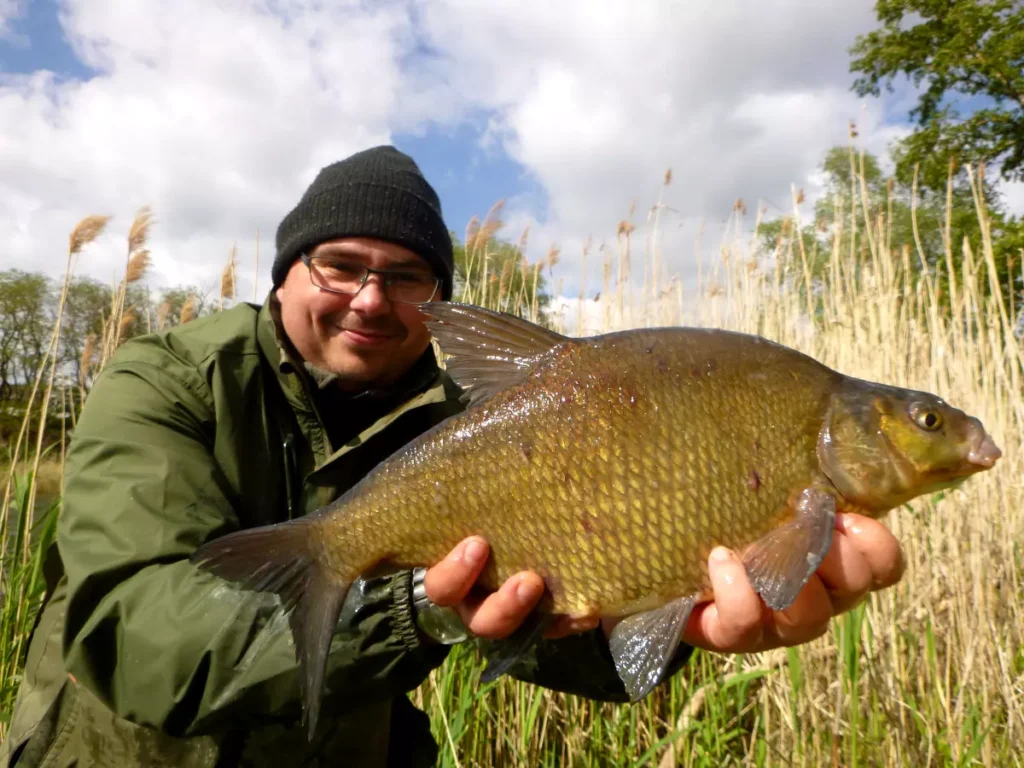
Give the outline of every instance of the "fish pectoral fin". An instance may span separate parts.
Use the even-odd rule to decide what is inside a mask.
[[[640,700],[662,681],[665,671],[673,659],[680,642],[682,633],[696,600],[696,595],[676,599],[658,608],[629,616],[614,627],[609,638],[609,647],[618,673],[632,702]]]
[[[794,519],[775,529],[750,546],[744,554],[743,560],[752,585],[768,606],[775,610],[783,610],[791,604],[820,564],[831,544],[836,510],[836,499],[830,492],[811,487],[802,491],[794,505]]]
[[[522,378],[540,355],[569,339],[565,336],[513,315],[494,311],[471,305],[448,302],[430,302],[419,307],[420,311],[430,318],[425,324],[437,341],[446,357],[445,368],[459,387],[467,391],[472,405]]]
[[[513,634],[502,640],[492,641],[489,645],[490,650],[487,654],[488,665],[481,674],[481,683],[488,683],[496,680],[508,672],[520,658],[526,655],[541,638],[543,634],[555,621],[555,615],[533,611]]]

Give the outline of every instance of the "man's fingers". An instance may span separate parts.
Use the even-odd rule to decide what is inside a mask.
[[[773,620],[767,633],[769,637],[769,645],[773,647],[780,645],[791,646],[806,643],[820,636],[826,632],[833,614],[833,606],[825,586],[817,575],[812,575],[789,607],[781,611],[776,611],[772,613]]]
[[[543,579],[535,573],[526,571],[515,575],[507,580],[498,591],[491,594],[479,602],[465,601],[459,605],[458,609],[467,628],[476,636],[491,639],[502,639],[513,633],[527,617],[543,595],[545,587]]]
[[[735,554],[723,547],[718,547],[709,555],[708,568],[715,601],[697,606],[683,636],[684,642],[702,648],[724,652],[742,652],[761,647],[764,623],[763,617],[764,605],[751,585],[744,566]]]
[[[902,578],[906,565],[899,542],[887,527],[876,520],[854,513],[845,513],[837,516],[837,526],[849,541],[852,546],[865,560],[872,576],[872,590],[887,588],[895,584]]]
[[[464,540],[452,550],[444,560],[428,569],[424,576],[424,588],[429,599],[440,606],[452,606],[463,600],[472,588],[486,561],[489,551],[485,538],[473,536]]]
[[[846,534],[837,526],[828,552],[822,561],[816,573],[826,588],[831,599],[834,614],[845,612],[857,604],[874,587],[874,578],[868,561],[861,551],[857,549]]]

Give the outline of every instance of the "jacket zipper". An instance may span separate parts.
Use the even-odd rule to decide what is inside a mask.
[[[298,473],[297,460],[294,445],[294,436],[289,430],[282,441],[285,483],[288,520],[294,519],[297,502],[294,485],[295,479]]]

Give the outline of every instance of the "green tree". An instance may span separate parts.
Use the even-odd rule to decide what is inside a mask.
[[[882,28],[858,37],[852,49],[851,72],[860,73],[852,87],[860,95],[879,95],[883,85],[891,92],[894,79],[905,75],[921,92],[909,116],[918,126],[901,144],[897,153],[898,167],[904,175],[919,164],[922,184],[937,191],[945,187],[949,160],[999,167],[1005,179],[1024,179],[1024,5],[1018,0],[876,0],[875,11]],[[978,100],[982,106],[965,117],[951,100],[959,96]]]
[[[192,317],[197,317],[210,314],[216,310],[216,303],[209,300],[210,292],[202,290],[195,286],[169,288],[163,292],[155,309],[153,330],[157,331],[177,325],[181,322],[182,312],[191,299],[191,306],[188,313],[194,313]]]
[[[921,232],[944,233],[948,193],[951,197],[949,231],[942,235],[955,269],[961,270],[965,237],[979,259],[981,254],[980,226],[966,166],[997,169],[1003,180],[1024,180],[1024,4],[1017,0],[876,0],[875,13],[882,27],[858,38],[851,50],[850,71],[859,74],[852,87],[860,95],[879,95],[883,86],[891,93],[895,79],[905,76],[919,91],[915,107],[909,112],[916,129],[892,148],[897,178],[907,189],[917,174]],[[1019,269],[1024,243],[1024,220],[1005,211],[998,188],[976,170],[974,180],[984,198],[991,229],[996,276],[1009,310],[1019,309]]]
[[[834,226],[839,223],[848,232],[851,226],[850,217],[854,216],[859,230],[863,232],[865,202],[874,233],[881,215],[885,226],[882,234],[888,249],[896,258],[905,246],[911,249],[910,267],[916,272],[920,269],[921,260],[917,252],[919,242],[924,261],[941,275],[940,284],[944,300],[949,300],[949,260],[959,276],[963,263],[963,244],[966,240],[974,254],[977,268],[982,261],[982,232],[972,192],[965,178],[954,179],[948,200],[948,232],[946,194],[931,193],[917,188],[916,214],[913,182],[896,175],[886,176],[879,158],[871,153],[855,153],[851,161],[851,149],[837,146],[828,150],[820,167],[824,180],[824,193],[815,205],[813,226],[802,226],[803,245],[812,279],[819,279],[831,255]],[[1010,216],[996,203],[988,207],[997,277],[1007,309],[1016,312],[1021,304],[1017,284],[1024,245],[1024,221]],[[785,217],[760,224],[759,235],[762,252],[792,252],[787,266],[802,276],[803,264],[791,217]],[[863,236],[858,239],[861,257],[867,256],[868,240]],[[987,294],[990,288],[986,278],[980,281]],[[913,221],[916,215],[918,237],[915,241]]]
[[[539,322],[547,322],[546,312],[551,300],[545,276],[545,267],[553,266],[557,259],[557,251],[553,251],[544,259],[534,264],[527,264],[520,245],[501,240],[494,235],[490,228],[486,226],[468,236],[468,245],[462,242],[454,232],[450,233],[453,241],[455,268],[454,298],[511,313],[527,315],[536,306]]]
[[[0,409],[20,400],[24,386],[33,380],[50,342],[52,328],[50,311],[53,300],[51,281],[41,274],[28,273],[18,270],[0,271]]]
[[[89,358],[94,357],[91,353],[98,349],[103,334],[104,318],[110,311],[111,299],[109,286],[94,279],[86,277],[78,277],[73,279],[69,287],[63,314],[61,333],[61,364],[68,377],[75,382],[83,381],[82,368],[87,350],[90,351]]]

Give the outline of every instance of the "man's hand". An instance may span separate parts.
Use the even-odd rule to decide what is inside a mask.
[[[499,590],[482,598],[470,592],[484,566],[489,553],[488,543],[482,538],[475,536],[466,539],[453,549],[445,559],[426,571],[423,585],[429,599],[440,606],[455,606],[468,630],[478,637],[489,639],[502,639],[512,634],[528,616],[542,596],[545,588],[541,577],[530,571],[524,571],[510,577]],[[595,628],[599,619],[571,620],[567,617],[562,617],[545,633],[545,637],[558,637]]]
[[[769,609],[752,588],[743,565],[735,555],[720,547],[707,561],[715,600],[696,606],[684,632],[682,641],[697,647],[724,653],[749,653],[805,643],[825,633],[831,618],[854,607],[868,592],[894,585],[902,576],[904,564],[899,543],[882,523],[857,514],[837,514],[833,542],[821,565],[790,607],[783,612]],[[490,551],[482,537],[469,537],[452,550],[447,558],[426,571],[423,584],[429,599],[440,605],[456,607],[468,629],[476,636],[500,640],[515,631],[543,595],[544,583],[538,575],[527,570],[509,578],[498,591],[483,598],[470,594]],[[545,635],[553,638],[591,629],[599,625],[598,619],[570,620],[564,616]],[[601,623],[607,635],[616,622],[607,619]]]
[[[841,513],[836,516],[834,535],[829,550],[818,569],[801,591],[791,606],[783,611],[773,611],[766,606],[751,586],[744,567],[735,555],[722,547],[711,553],[708,564],[715,600],[695,607],[683,635],[683,641],[693,646],[721,653],[750,653],[806,643],[824,634],[832,618],[851,609],[870,592],[894,585],[902,576],[905,566],[900,545],[887,527],[875,520],[853,513]]]

